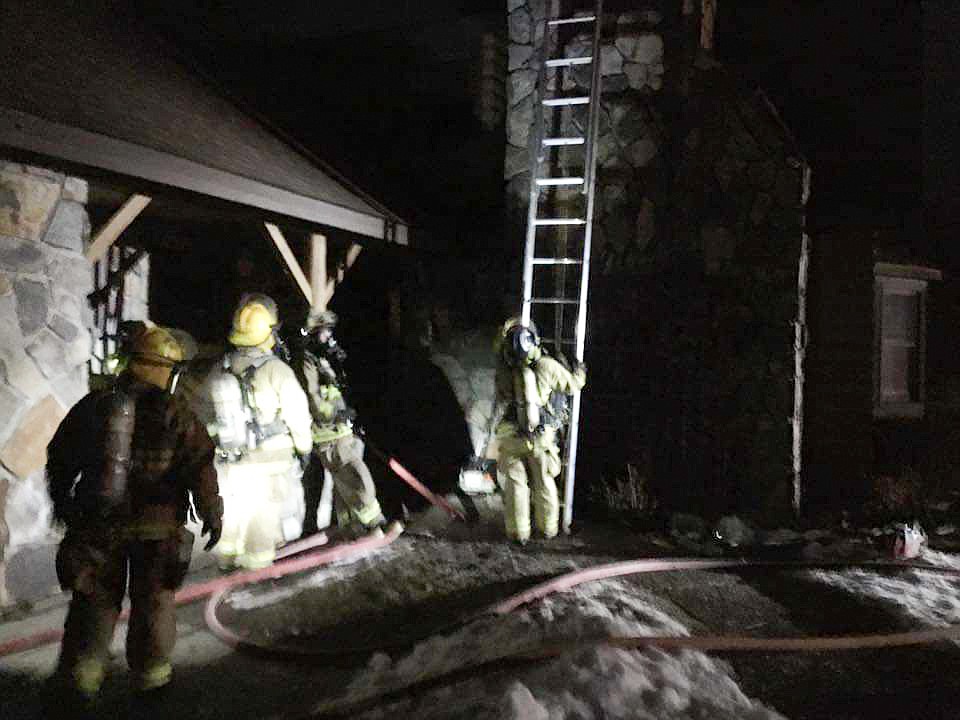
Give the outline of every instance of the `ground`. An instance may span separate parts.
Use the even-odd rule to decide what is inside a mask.
[[[265,651],[238,650],[224,644],[207,630],[201,603],[180,608],[175,684],[147,707],[130,694],[122,661],[122,626],[116,641],[116,665],[105,686],[97,717],[115,717],[266,718],[332,717],[371,718],[502,718],[531,720],[625,718],[772,718],[850,720],[857,718],[954,718],[960,705],[960,649],[948,641],[896,649],[809,653],[712,653],[617,649],[592,642],[600,636],[650,634],[787,636],[887,632],[941,626],[960,621],[960,580],[931,571],[790,570],[688,571],[643,575],[586,584],[500,617],[480,614],[495,601],[545,579],[578,568],[631,558],[678,555],[668,536],[638,533],[613,525],[589,525],[572,536],[520,546],[503,541],[495,502],[481,503],[482,519],[474,526],[452,523],[435,510],[414,518],[398,541],[362,559],[231,591],[218,610],[222,623]],[[64,701],[45,681],[57,657],[55,644],[0,659],[0,704],[4,720],[46,717]],[[0,624],[0,642],[61,624],[66,600],[58,597],[24,617]],[[544,660],[504,660],[502,656],[533,652],[557,641],[570,643],[559,656]],[[941,567],[960,568],[959,556],[927,549],[922,560]],[[189,582],[201,581],[215,571],[207,567],[192,574]]]

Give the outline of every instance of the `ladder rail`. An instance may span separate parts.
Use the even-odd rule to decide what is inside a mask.
[[[583,188],[587,195],[586,223],[584,233],[583,262],[581,266],[580,296],[575,337],[575,357],[578,362],[583,362],[585,345],[588,293],[596,178],[596,149],[601,97],[601,83],[600,62],[593,64],[590,94],[591,98]],[[564,457],[564,492],[562,526],[564,533],[570,533],[573,520],[573,504],[575,487],[581,401],[581,394],[578,390],[573,396]],[[599,59],[603,6],[603,0],[596,0],[593,46],[593,56]]]
[[[565,345],[572,345],[576,362],[583,362],[587,323],[587,300],[595,198],[597,143],[601,94],[600,49],[603,1],[596,0],[593,16],[565,20],[543,18],[541,41],[537,49],[538,76],[533,99],[535,109],[533,135],[528,144],[531,153],[529,198],[523,266],[521,322],[529,325],[534,304],[553,308],[555,346],[559,350]],[[569,534],[572,522],[581,403],[581,395],[577,391],[572,398],[570,421],[565,435],[563,452],[564,478],[562,528]],[[593,21],[593,54],[588,58],[551,58],[547,48],[554,44],[554,31],[560,26]],[[585,214],[581,217],[571,217],[557,212],[555,217],[539,217],[541,190],[549,200],[553,187],[580,185],[579,192],[585,199]],[[547,96],[548,68],[555,69],[557,88],[562,69],[592,63],[589,96]],[[581,137],[559,135],[548,137],[545,131],[545,113],[577,105],[588,105],[588,120]],[[562,175],[551,176],[541,170],[549,157],[551,147],[584,145],[584,165],[583,178]],[[554,298],[534,297],[534,272],[536,267],[552,270],[556,290]],[[553,249],[554,258],[536,255],[537,231],[557,233],[557,247]],[[568,258],[567,230],[583,226],[582,259]],[[567,267],[580,264],[580,284],[574,300],[573,289],[566,290]],[[576,305],[574,338],[564,338],[565,308]]]
[[[538,48],[539,69],[534,98],[535,118],[533,142],[527,142],[531,153],[531,162],[528,217],[524,253],[522,292],[521,323],[529,325],[531,317],[531,300],[533,289],[533,273],[536,244],[537,221],[540,187],[537,182],[539,169],[545,157],[542,141],[544,134],[544,122],[542,104],[545,94],[547,71],[545,48],[549,40],[549,27],[545,18],[543,24],[543,39]]]

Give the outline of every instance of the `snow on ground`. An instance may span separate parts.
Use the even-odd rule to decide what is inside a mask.
[[[731,676],[729,666],[698,652],[628,651],[594,644],[590,641],[611,635],[669,634],[686,635],[689,631],[657,607],[655,598],[634,586],[617,581],[604,581],[550,597],[532,607],[501,617],[485,617],[447,635],[434,635],[397,660],[378,652],[354,679],[342,697],[319,708],[327,712],[341,711],[379,696],[465,668],[493,662],[466,675],[468,679],[368,710],[364,715],[351,711],[348,716],[362,718],[415,717],[419,720],[439,720],[468,717],[478,720],[613,720],[617,718],[675,720],[710,718],[714,720],[772,720],[783,716],[745,695]],[[497,673],[497,660],[555,642],[585,641],[556,658],[512,667],[508,673]]]
[[[812,571],[811,575],[820,582],[843,589],[847,592],[872,599],[894,608],[904,617],[931,626],[942,626],[960,623],[960,577],[947,575],[938,572],[909,569],[895,575],[881,574],[870,570],[854,569],[841,571]],[[935,566],[960,570],[960,556],[925,549],[919,559]]]
[[[324,565],[320,569],[295,576],[282,584],[270,586],[262,583],[254,585],[242,586],[233,590],[224,598],[224,602],[228,607],[239,610],[247,610],[273,606],[307,591],[323,587],[333,583],[345,583],[367,569],[371,561],[386,561],[396,556],[397,552],[395,548],[389,546],[368,552],[359,561],[355,558],[349,558]]]

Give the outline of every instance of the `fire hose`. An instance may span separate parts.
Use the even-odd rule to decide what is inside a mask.
[[[305,571],[323,565],[355,557],[389,545],[401,534],[402,528],[396,527],[382,536],[368,536],[353,542],[340,544],[304,555],[293,557],[326,542],[326,536],[321,534],[286,546],[278,552],[279,561],[266,568],[241,572],[190,585],[177,592],[174,600],[178,606],[192,603],[209,596],[221,597],[228,589],[241,585],[279,578],[289,574]],[[59,641],[63,634],[62,628],[52,628],[40,632],[0,643],[0,657],[19,653]],[[120,617],[121,621],[129,618],[129,610],[125,610]]]
[[[395,528],[382,537],[367,537],[351,543],[342,544],[298,558],[283,560],[326,543],[327,539],[323,533],[289,544],[276,553],[278,562],[267,568],[236,573],[229,576],[191,585],[178,592],[175,600],[177,605],[189,604],[208,596],[213,596],[213,601],[208,604],[206,615],[212,631],[225,642],[239,645],[239,639],[216,620],[215,610],[222,598],[231,587],[272,579],[351,557],[392,543],[403,529]],[[443,498],[435,494],[426,487],[395,458],[386,456],[382,451],[368,444],[375,453],[383,459],[394,473],[432,504],[444,510],[452,517],[465,520],[464,515]],[[63,638],[63,628],[51,628],[34,634],[0,643],[0,658],[57,642]],[[129,616],[129,610],[124,610],[119,619],[126,620]]]
[[[605,646],[627,649],[659,648],[665,650],[690,650],[724,652],[819,652],[900,647],[951,640],[960,641],[960,623],[941,627],[907,632],[828,636],[772,637],[768,638],[729,635],[611,636],[547,643],[508,652],[426,677],[421,677],[411,684],[385,692],[377,692],[348,703],[327,702],[318,706],[303,718],[348,718],[385,702],[395,700],[461,679],[475,678],[478,671],[497,672],[509,667],[548,660],[568,652],[592,646]],[[502,616],[550,595],[593,581],[639,574],[682,570],[693,571],[770,568],[785,569],[874,569],[921,570],[960,578],[960,570],[904,561],[832,562],[760,561],[685,559],[643,559],[601,565],[564,574],[511,596],[481,611],[462,624],[487,616]]]

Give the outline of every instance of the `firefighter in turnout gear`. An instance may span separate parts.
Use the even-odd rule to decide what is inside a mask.
[[[290,366],[274,354],[278,314],[274,300],[264,295],[245,295],[234,314],[232,331],[228,339],[235,349],[227,353],[208,379],[207,388],[213,405],[215,418],[207,427],[217,444],[221,491],[225,506],[223,535],[216,549],[221,569],[228,570],[237,567],[252,569],[268,566],[274,561],[277,546],[300,536],[304,511],[301,465],[310,454],[312,446],[311,419],[307,398]]]
[[[89,393],[70,410],[48,446],[47,479],[55,520],[67,529],[57,555],[57,573],[62,587],[73,592],[66,621],[57,674],[88,699],[97,694],[105,673],[111,641],[129,579],[131,607],[126,646],[127,659],[136,687],[150,691],[168,683],[172,673],[170,659],[176,635],[174,594],[187,572],[194,537],[185,526],[191,507],[203,522],[203,534],[210,534],[206,549],[210,550],[220,537],[223,507],[213,464],[214,447],[199,420],[170,391],[183,355],[174,337],[162,327],[151,327],[133,338],[129,364],[112,388]]]
[[[543,351],[536,328],[532,325],[524,326],[515,318],[506,322],[497,341],[496,401],[504,415],[495,430],[500,450],[498,464],[498,481],[503,491],[506,533],[510,539],[523,543],[529,540],[531,532],[530,506],[532,501],[535,524],[546,539],[556,536],[559,529],[559,501],[556,480],[562,469],[561,452],[558,436],[566,420],[566,396],[578,391],[585,385],[586,369],[580,364],[572,371]]]
[[[304,482],[307,499],[307,516],[304,527],[305,534],[317,530],[317,508],[323,483],[323,469],[329,471],[333,480],[333,490],[338,528],[343,535],[357,535],[376,528],[385,523],[371,474],[363,458],[365,442],[354,432],[353,423],[355,412],[347,406],[343,396],[343,363],[345,355],[332,336],[337,319],[333,312],[312,310],[302,331],[306,339],[296,366],[308,394],[313,423],[314,459],[307,471]]]

